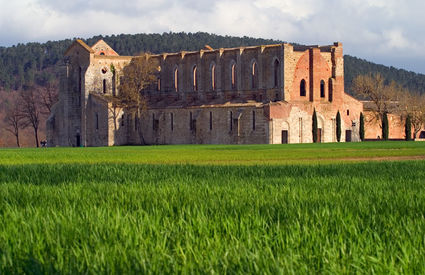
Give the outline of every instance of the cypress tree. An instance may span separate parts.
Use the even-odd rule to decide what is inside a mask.
[[[317,131],[318,133],[318,126],[317,117],[315,109],[314,110],[312,118],[312,126],[313,142],[316,143],[318,139]]]
[[[388,140],[389,134],[389,125],[387,113],[384,113],[384,115],[382,121],[382,136],[383,140]]]
[[[365,135],[364,120],[364,116],[362,112],[360,114],[360,118],[359,133],[361,141],[364,141]]]
[[[341,118],[339,110],[337,113],[336,120],[336,133],[337,141],[340,142],[341,138]]]
[[[405,137],[406,141],[408,141],[412,140],[412,133],[411,129],[412,131],[411,124],[411,118],[409,114],[406,119],[405,128]]]

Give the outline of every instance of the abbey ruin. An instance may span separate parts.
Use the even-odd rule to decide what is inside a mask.
[[[207,46],[202,50],[193,52],[166,53],[153,56],[159,64],[157,83],[143,93],[147,101],[147,109],[138,116],[119,109],[119,115],[112,114],[111,104],[104,95],[112,96],[119,93],[118,86],[120,72],[134,57],[120,56],[102,40],[90,47],[78,39],[65,53],[65,65],[61,78],[60,97],[47,123],[47,138],[49,146],[107,146],[133,144],[140,144],[140,131],[146,144],[256,144],[309,143],[313,141],[312,126],[312,114],[315,109],[317,116],[317,131],[318,142],[336,142],[336,114],[340,111],[342,124],[341,141],[359,141],[359,117],[364,105],[344,92],[344,65],[342,44],[338,43],[328,46],[296,46],[289,44],[213,49]]]

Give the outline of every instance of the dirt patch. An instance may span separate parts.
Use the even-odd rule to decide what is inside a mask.
[[[413,160],[425,160],[425,155],[422,155],[418,156],[391,156],[371,157],[361,157],[355,158],[357,157],[337,158],[331,160],[351,161],[394,161]]]

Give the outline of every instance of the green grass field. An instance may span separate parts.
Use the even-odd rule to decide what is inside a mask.
[[[425,272],[425,159],[425,142],[372,142],[368,143],[337,144],[220,146],[164,146],[142,147],[22,149],[0,149],[0,274],[19,273],[85,273],[89,274],[110,273],[272,273],[410,273],[419,274]]]

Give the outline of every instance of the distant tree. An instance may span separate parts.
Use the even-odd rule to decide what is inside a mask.
[[[141,121],[141,114],[147,110],[147,99],[142,95],[142,91],[147,88],[155,82],[157,78],[158,66],[157,62],[148,53],[144,53],[139,56],[133,58],[129,64],[123,68],[120,79],[120,83],[118,87],[118,93],[115,97],[114,105],[123,109],[130,114],[135,114],[137,121]],[[137,127],[141,143],[145,144],[141,127]]]
[[[411,94],[406,94],[401,101],[400,113],[402,117],[410,117],[411,125],[413,128],[413,138],[416,139],[417,135],[425,125],[425,95]]]
[[[336,133],[337,141],[340,142],[341,138],[341,116],[339,111],[338,110],[336,117]]]
[[[383,116],[382,123],[382,136],[383,140],[388,140],[389,136],[389,128],[388,115],[386,111]]]
[[[359,133],[361,141],[364,141],[365,137],[365,127],[364,116],[362,112],[360,114],[360,120]]]
[[[354,79],[352,89],[356,96],[363,99],[371,101],[372,105],[371,111],[374,115],[372,119],[377,121],[382,129],[383,118],[385,113],[393,113],[398,111],[398,104],[397,106],[398,99],[401,95],[402,88],[394,82],[389,84],[385,84],[385,79],[379,74],[375,74],[371,75],[360,75]]]
[[[315,144],[318,140],[318,128],[317,115],[315,109],[314,110],[312,118],[312,129],[313,141]]]
[[[26,91],[22,91],[20,97],[20,112],[22,117],[25,124],[33,128],[36,147],[39,147],[39,141],[38,134],[40,121],[42,117],[40,104],[38,100],[38,95],[31,89]]]
[[[51,109],[53,106],[58,100],[58,82],[54,80],[50,80],[43,86],[41,86],[37,89],[39,93],[41,106],[45,115],[49,115],[51,113]]]
[[[405,137],[406,141],[410,141],[412,138],[412,131],[411,127],[412,125],[410,115],[407,115],[407,117],[405,123]]]
[[[20,147],[20,130],[25,128],[29,125],[25,122],[20,108],[20,104],[15,100],[16,101],[9,102],[6,106],[6,115],[4,119],[4,122],[6,125],[5,131],[9,132],[15,136],[16,142],[17,147]]]

